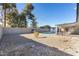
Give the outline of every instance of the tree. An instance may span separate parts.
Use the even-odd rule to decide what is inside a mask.
[[[16,9],[16,4],[14,3],[5,3],[1,4],[3,6],[4,12],[4,27],[6,27],[6,24],[10,25],[10,27],[27,27],[28,26],[27,23],[27,19],[33,20],[31,21],[33,26],[34,27],[35,27],[37,22],[36,21],[35,17],[32,13],[32,11],[34,8],[34,7],[31,3],[27,3],[24,8],[24,9],[21,14],[19,14],[17,8]],[[7,10],[8,10],[8,11],[7,12]]]
[[[19,18],[19,14],[17,8],[13,8],[11,13],[12,13],[13,18],[12,23],[13,24],[12,27],[18,27],[19,25],[18,24]]]
[[[26,13],[24,14],[29,15],[29,13],[34,9],[34,5],[33,7],[32,3],[27,3],[24,8],[23,13]]]
[[[19,15],[19,22],[18,20],[19,27],[27,27],[27,24],[26,15],[23,13]]]
[[[40,26],[40,28],[47,29],[50,31],[51,27],[52,26],[46,25],[42,26]]]
[[[34,29],[37,29],[37,24],[36,19],[32,19],[31,23],[32,21],[32,24],[31,24]]]
[[[7,24],[11,26],[9,27],[18,27],[18,14],[15,12],[9,12],[11,13],[7,13],[6,16]]]
[[[32,15],[30,15],[32,11],[34,8],[32,4],[31,3],[27,3],[24,8],[23,13],[22,11],[20,18],[21,16],[20,20],[25,22],[22,23],[25,23],[25,27],[29,26],[27,24],[27,19],[30,18],[28,17]]]
[[[50,30],[51,26],[47,25],[43,26],[46,28],[49,28]]]
[[[10,4],[12,5],[12,9],[11,7],[12,11],[6,15],[10,16],[8,18],[8,24],[12,26],[10,27],[17,27],[15,26],[20,27],[27,27],[27,18],[32,15],[30,15],[30,14],[34,8],[31,3],[27,3],[25,6],[25,7],[22,13],[20,15],[18,12],[16,8],[16,4]]]
[[[35,29],[37,29],[37,24],[35,16],[31,13],[30,14],[28,18],[31,20],[31,26]]]
[[[10,12],[6,13],[6,19],[7,17],[6,21],[7,19],[7,24],[11,26],[9,27],[18,27],[18,22],[17,24],[18,20],[18,11],[16,7],[16,4],[14,2],[12,5],[11,3],[11,8],[9,8],[9,11]]]
[[[9,8],[11,8],[11,4],[7,3],[2,3],[1,5],[3,6],[4,14],[4,27],[6,27],[6,10]]]
[[[24,10],[28,11],[26,13],[28,17],[29,20],[30,18],[31,22],[31,26],[36,29],[37,28],[37,24],[36,19],[34,15],[33,13],[32,15],[32,9],[33,11],[34,7],[30,2],[29,4],[27,4],[25,9]]]

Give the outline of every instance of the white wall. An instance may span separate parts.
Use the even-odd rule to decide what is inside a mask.
[[[26,33],[30,33],[31,31],[31,29],[29,28],[4,28],[4,34],[20,34],[24,33],[22,34]]]
[[[21,34],[24,33],[22,34],[31,33],[32,28],[4,28],[3,31],[4,34]],[[47,29],[38,29],[39,32],[47,32],[49,30]]]

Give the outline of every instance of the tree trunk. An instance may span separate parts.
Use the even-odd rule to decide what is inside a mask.
[[[4,27],[6,27],[6,10],[4,10]]]
[[[27,20],[25,20],[25,28],[27,28]]]
[[[4,27],[6,27],[6,13],[5,4],[3,5],[4,13]]]

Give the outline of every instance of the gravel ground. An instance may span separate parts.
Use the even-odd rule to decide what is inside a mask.
[[[79,38],[78,40],[79,36],[66,36],[54,35],[50,34],[52,35],[47,35],[41,34],[40,33],[39,38],[35,38],[33,34],[19,34],[21,35],[17,34],[11,34],[9,35],[4,35],[4,37],[2,39],[0,46],[0,55],[3,56],[71,56],[75,55],[73,56],[79,55],[79,46],[78,48],[79,44]]]

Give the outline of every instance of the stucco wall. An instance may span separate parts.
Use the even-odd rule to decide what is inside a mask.
[[[3,30],[4,34],[21,34],[24,33],[22,34],[26,33],[30,33],[31,31],[31,29],[29,28],[4,28],[4,32]]]
[[[79,36],[79,28],[78,28],[74,30],[71,34],[78,34]]]

